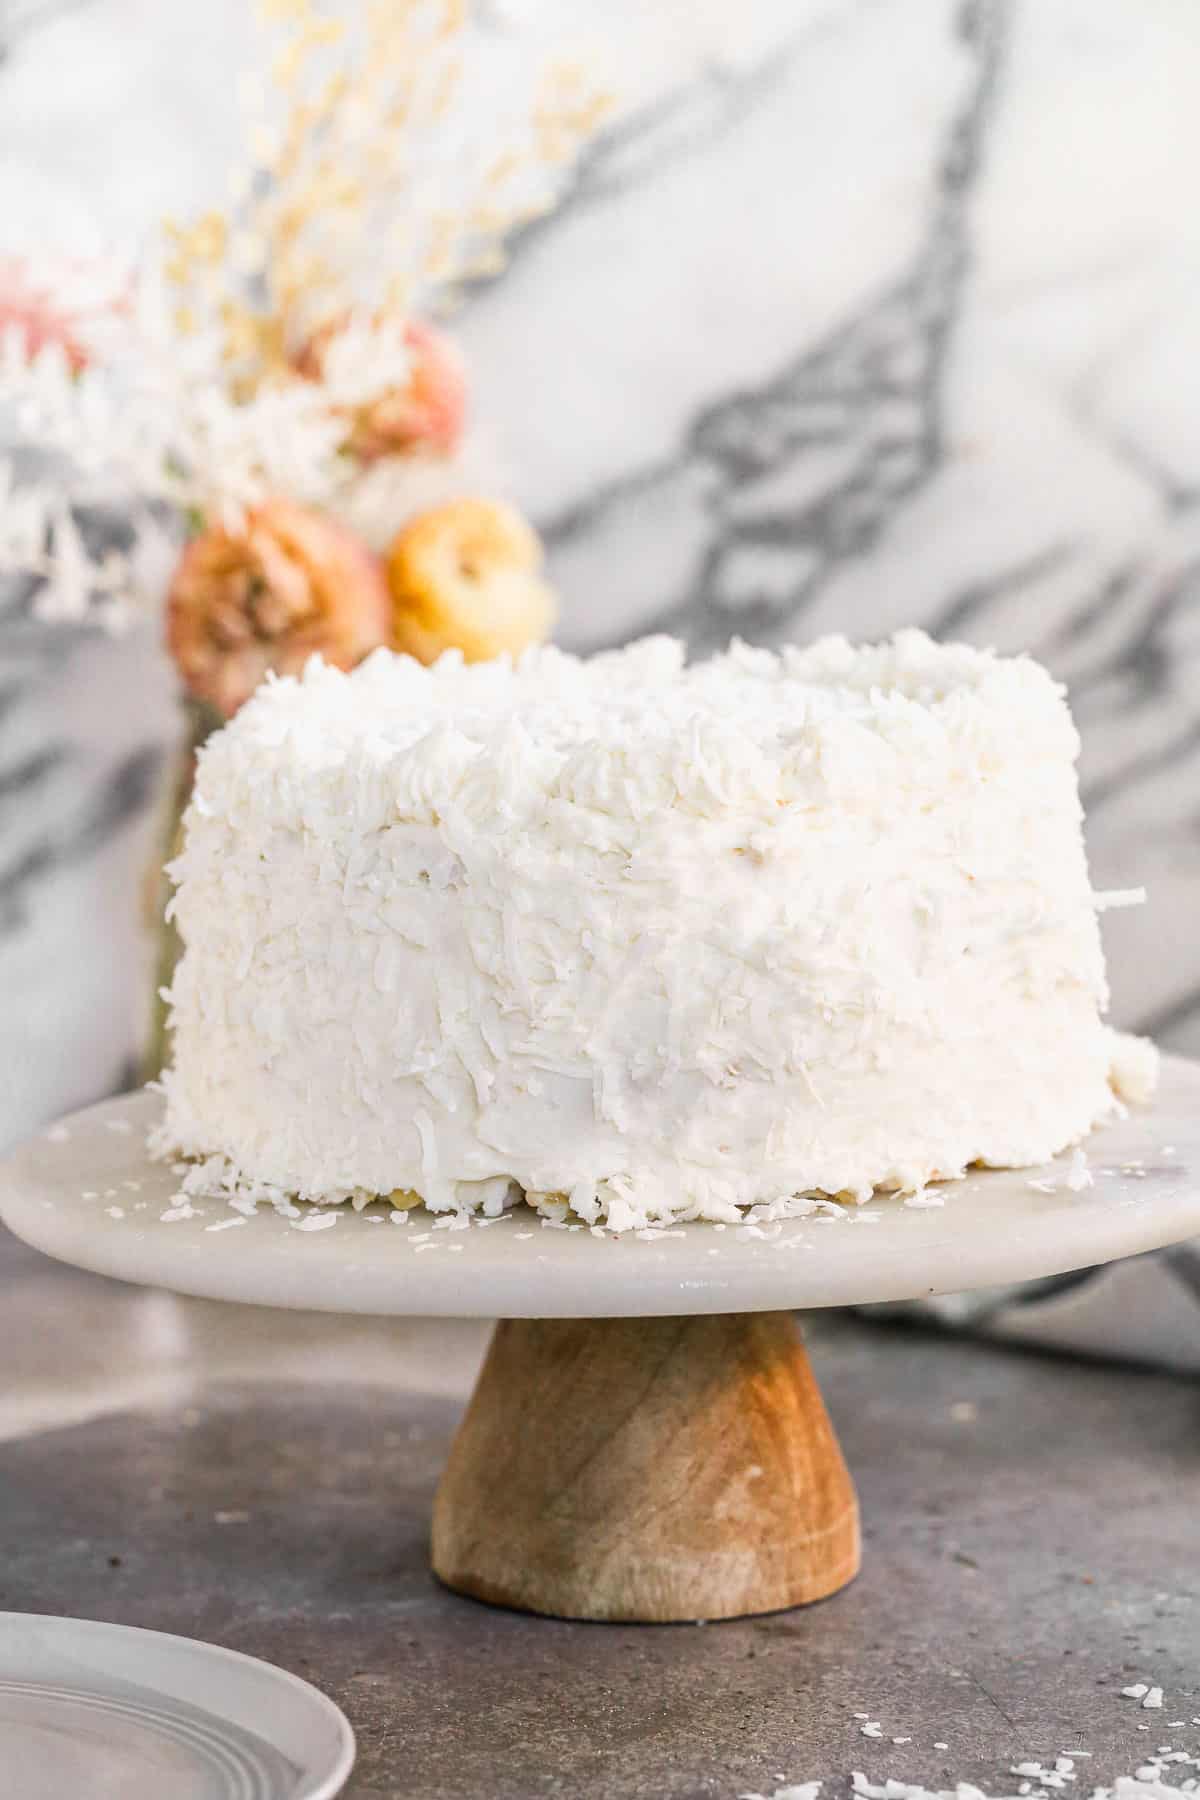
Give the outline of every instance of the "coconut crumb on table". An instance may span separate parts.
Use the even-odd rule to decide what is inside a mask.
[[[1057,1752],[1051,1767],[1031,1757],[1008,1765],[1007,1775],[1020,1777],[1015,1794],[1005,1791],[993,1794],[965,1779],[955,1779],[952,1788],[934,1788],[889,1777],[872,1783],[861,1770],[849,1774],[851,1800],[1051,1800],[1078,1780],[1076,1761],[1093,1759],[1093,1752],[1077,1747]],[[1195,1800],[1200,1788],[1200,1776],[1185,1774],[1177,1785],[1166,1778],[1176,1770],[1200,1770],[1200,1748],[1192,1752],[1165,1742],[1132,1772],[1092,1789],[1088,1800]],[[736,1800],[816,1800],[825,1783],[819,1779],[779,1786],[769,1795],[743,1790]],[[1137,1681],[1120,1689],[1121,1696],[1153,1709],[1163,1706],[1163,1687]],[[879,1722],[863,1711],[851,1714],[863,1737],[876,1741],[883,1736]],[[911,1736],[893,1736],[890,1741],[895,1747],[912,1744]],[[932,1749],[943,1752],[949,1749],[947,1740],[933,1740]],[[1184,1720],[1168,1721],[1170,1730],[1183,1729]],[[1137,1723],[1137,1731],[1149,1731],[1148,1723]],[[1200,1715],[1194,1715],[1190,1723],[1200,1727]]]
[[[1032,1793],[1047,1800],[1048,1789],[1034,1787],[1031,1781],[1022,1781],[1015,1794],[999,1792],[993,1794],[971,1782],[959,1780],[950,1788],[930,1788],[918,1782],[906,1782],[890,1777],[878,1782],[870,1782],[860,1770],[851,1775],[851,1793],[858,1800],[1023,1800]],[[1163,1764],[1155,1762],[1138,1768],[1135,1774],[1118,1776],[1111,1784],[1093,1787],[1089,1800],[1193,1800],[1197,1784],[1192,1777],[1177,1786],[1164,1779]],[[769,1795],[743,1790],[736,1800],[816,1800],[825,1784],[821,1780],[783,1785]]]
[[[770,1800],[817,1800],[822,1784],[819,1780],[789,1785],[776,1789]],[[738,1800],[765,1800],[765,1797],[754,1793],[747,1793],[740,1796]]]

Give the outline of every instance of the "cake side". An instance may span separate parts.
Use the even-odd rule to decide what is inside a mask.
[[[167,1078],[166,1143],[188,1155],[226,1157],[238,1175],[312,1200],[406,1189],[434,1208],[499,1208],[516,1184],[538,1204],[618,1228],[696,1217],[729,1221],[809,1210],[811,1192],[866,1197],[879,1186],[910,1191],[976,1162],[1036,1164],[1080,1138],[1113,1109],[1104,971],[1074,767],[1079,743],[1060,688],[1035,663],[935,644],[915,631],[862,651],[835,639],[777,655],[742,647],[691,669],[668,639],[585,661],[551,651],[469,668],[451,655],[430,670],[382,651],[349,677],[314,663],[300,681],[272,682],[205,748],[178,863],[175,906],[186,947],[172,990],[175,1063]]]

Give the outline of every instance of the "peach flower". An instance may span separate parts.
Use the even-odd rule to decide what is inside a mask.
[[[409,454],[424,450],[446,455],[454,449],[463,431],[467,390],[464,366],[458,349],[446,335],[416,319],[405,320],[401,335],[411,358],[411,374],[405,386],[389,389],[367,404],[345,409],[350,425],[346,448],[362,462],[368,464],[387,456]],[[341,327],[337,322],[325,325],[312,336],[295,357],[294,369],[306,379],[320,381],[327,349]]]
[[[24,344],[24,354],[30,361],[49,345],[56,344],[63,352],[73,373],[79,373],[89,361],[87,352],[77,335],[74,322],[68,313],[56,305],[44,286],[35,281],[26,265],[14,258],[3,256],[0,260],[0,341],[15,329]]]
[[[167,641],[189,691],[230,718],[270,670],[295,674],[314,652],[340,668],[350,669],[389,638],[390,606],[386,581],[378,559],[345,527],[320,513],[280,498],[251,511],[241,532],[211,526],[192,540],[179,561],[167,600]]]

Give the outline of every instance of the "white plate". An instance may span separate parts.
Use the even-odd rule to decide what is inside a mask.
[[[355,1747],[350,1725],[330,1700],[300,1679],[251,1657],[180,1637],[104,1623],[16,1613],[0,1613],[0,1787],[15,1800],[186,1800],[327,1800],[340,1792],[353,1766]]]
[[[1105,1262],[1200,1234],[1200,1065],[1167,1057],[1156,1103],[1093,1135],[1086,1148],[1093,1185],[1077,1192],[1067,1186],[1068,1156],[1040,1169],[981,1171],[936,1190],[944,1205],[918,1211],[889,1196],[837,1219],[789,1221],[767,1233],[697,1224],[648,1240],[547,1228],[525,1207],[493,1225],[446,1231],[422,1210],[400,1228],[388,1223],[389,1207],[337,1208],[335,1224],[309,1232],[266,1208],[244,1223],[219,1196],[197,1204],[196,1216],[163,1221],[178,1183],[168,1166],[148,1161],[144,1139],[161,1103],[148,1092],[112,1101],[73,1116],[21,1148],[0,1167],[0,1216],[28,1243],[65,1261],[119,1278],[218,1299],[338,1312],[436,1316],[578,1317],[653,1316],[811,1307],[896,1300],[1019,1281]]]

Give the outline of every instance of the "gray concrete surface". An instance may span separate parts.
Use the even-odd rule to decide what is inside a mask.
[[[844,1595],[811,1610],[710,1627],[612,1628],[541,1621],[480,1607],[438,1589],[426,1569],[426,1523],[437,1473],[484,1340],[479,1327],[356,1320],[232,1309],[128,1289],[54,1265],[0,1238],[0,1607],[101,1617],[208,1638],[275,1661],[318,1682],[346,1708],[360,1740],[355,1800],[522,1800],[583,1795],[625,1800],[718,1800],[819,1776],[840,1796],[851,1768],[939,1785],[961,1777],[1010,1793],[1012,1761],[1084,1748],[1080,1787],[1132,1770],[1157,1744],[1200,1745],[1200,1726],[1168,1727],[1200,1712],[1200,1389],[1192,1382],[822,1317],[809,1334],[816,1363],[860,1488],[866,1523],[865,1573]],[[1148,1714],[1119,1692],[1137,1678],[1163,1684],[1165,1710]],[[856,1711],[882,1722],[883,1742],[863,1739]]]

